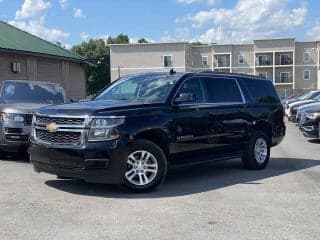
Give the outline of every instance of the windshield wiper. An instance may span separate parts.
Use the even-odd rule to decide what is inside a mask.
[[[127,101],[132,100],[128,98],[119,98],[115,100],[120,100]]]

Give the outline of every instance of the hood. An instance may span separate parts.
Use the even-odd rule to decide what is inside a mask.
[[[294,103],[301,100],[297,99],[293,98],[294,99],[287,100],[286,103],[287,105],[290,104]]]
[[[0,111],[2,112],[19,113],[21,114],[32,113],[36,112],[41,108],[45,106],[48,106],[48,104],[29,103],[7,103],[5,104],[0,104]]]
[[[119,100],[92,100],[90,101],[84,101],[75,103],[67,104],[62,105],[50,106],[40,109],[39,113],[46,115],[65,115],[78,116],[93,115],[98,114],[96,115],[102,114],[108,112],[116,112],[126,110],[132,110],[140,108],[148,108],[157,107],[164,104],[162,103],[146,103],[138,101],[133,101],[131,102]]]
[[[301,111],[309,113],[320,112],[320,102],[315,102],[317,103],[313,103],[305,105],[299,108],[299,111]]]
[[[298,101],[291,104],[290,103],[290,108],[296,108],[303,105],[311,103],[318,102],[317,100],[301,100],[303,101]]]

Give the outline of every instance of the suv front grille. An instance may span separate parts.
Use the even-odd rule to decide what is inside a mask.
[[[36,139],[37,139],[46,143],[51,143],[60,145],[62,144],[73,145],[80,144],[81,136],[81,132],[66,132],[62,131],[60,132],[56,132],[52,133],[46,130],[38,129],[36,129],[35,132]]]
[[[24,120],[25,118],[24,122],[26,126],[31,126],[32,122],[33,114],[25,114]]]
[[[86,118],[84,117],[71,117],[73,116],[68,117],[62,116],[64,117],[56,116],[49,116],[35,115],[34,129],[33,131],[35,140],[41,143],[59,145],[81,145],[82,134],[84,130],[85,126],[85,122]],[[50,129],[50,124],[55,124],[52,126],[56,126],[56,129]]]
[[[42,125],[47,125],[51,123],[54,123],[58,125],[67,125],[71,126],[76,125],[83,125],[85,120],[85,118],[78,118],[56,117],[38,116],[36,116],[36,120],[37,124]]]

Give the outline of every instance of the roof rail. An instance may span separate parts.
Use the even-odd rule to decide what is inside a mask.
[[[240,76],[244,76],[257,79],[261,79],[261,77],[254,75],[243,73],[233,73],[221,72],[209,70],[202,70],[204,71],[199,71],[195,73],[201,74],[204,73],[204,74],[206,73],[210,74],[211,72],[211,74],[222,75],[231,75]]]

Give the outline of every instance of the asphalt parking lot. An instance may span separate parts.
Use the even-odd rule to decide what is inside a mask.
[[[247,171],[242,169],[239,160],[232,160],[227,162],[191,167],[170,171],[166,181],[162,187],[155,192],[147,194],[129,194],[114,186],[86,183],[74,180],[58,180],[51,175],[34,173],[30,164],[22,160],[0,160],[0,240],[15,239],[91,239],[225,239],[255,239],[319,239],[320,233],[320,142],[310,141],[301,135],[293,124],[289,124],[286,138],[281,145],[272,149],[272,159],[267,169],[262,171]]]

